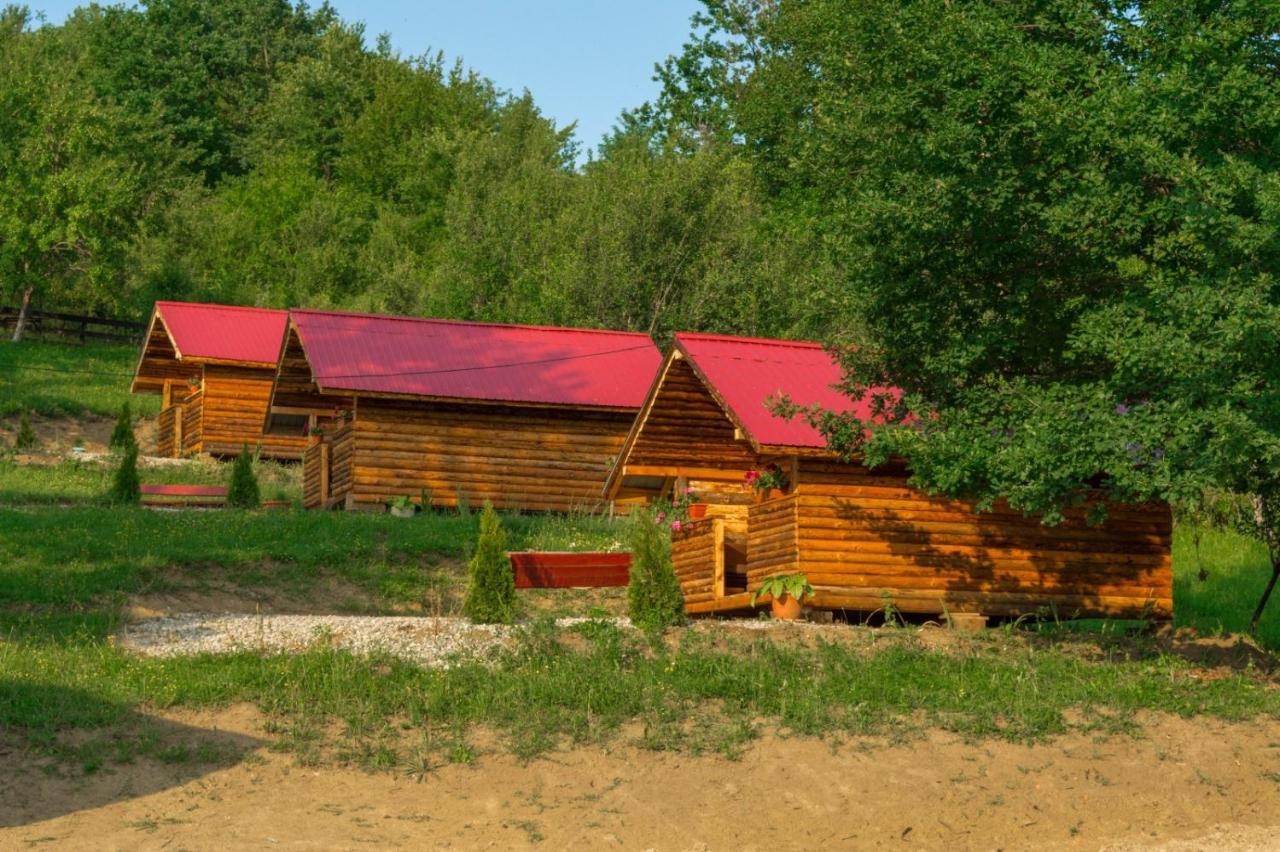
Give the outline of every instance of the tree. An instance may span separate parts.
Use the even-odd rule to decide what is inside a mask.
[[[0,13],[0,136],[6,143],[0,146],[0,292],[20,300],[21,308],[13,339],[21,340],[32,299],[71,300],[88,309],[114,308],[122,303],[122,260],[128,239],[153,210],[168,186],[168,165],[163,139],[152,139],[148,151],[140,151],[135,141],[149,134],[154,127],[148,116],[133,116],[109,100],[99,97],[84,79],[71,71],[80,61],[80,45],[52,27],[29,31],[25,9],[10,7]]]
[[[129,403],[127,399],[122,405],[121,409],[109,440],[109,447],[124,449],[130,446],[138,446],[133,429],[133,420]]]
[[[652,511],[638,508],[628,522],[628,542],[632,557],[627,594],[629,615],[633,624],[647,632],[658,632],[684,622],[684,598],[671,561],[670,538],[666,525],[656,523]]]
[[[138,450],[136,444],[131,444],[125,448],[120,464],[114,476],[110,496],[111,502],[123,504],[138,504],[141,498],[140,481],[137,466]]]
[[[486,500],[480,518],[476,550],[469,564],[469,577],[463,608],[464,614],[475,623],[509,624],[513,622],[516,610],[514,575],[506,549],[507,535],[501,524],[501,520],[490,502]]]
[[[246,445],[242,445],[242,449],[233,464],[225,505],[232,508],[253,509],[261,505],[259,486],[253,470],[253,459]]]
[[[989,503],[999,498],[1053,522],[1062,507],[1095,497],[1105,503],[1190,499],[1207,485],[1264,497],[1274,492],[1280,465],[1280,196],[1280,9],[1272,4],[1200,4],[1162,0],[1084,4],[1062,0],[999,3],[883,0],[856,4],[816,0],[782,5],[766,23],[767,55],[736,103],[736,125],[762,179],[787,206],[815,222],[865,334],[855,350],[842,350],[848,394],[858,397],[889,384],[905,390],[900,402],[882,396],[885,425],[870,428],[830,414],[818,416],[835,448],[876,462],[890,455],[908,456],[916,485]]]

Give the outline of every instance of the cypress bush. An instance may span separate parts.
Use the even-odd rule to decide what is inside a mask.
[[[114,476],[110,497],[112,502],[123,504],[136,504],[140,502],[140,481],[137,466],[138,451],[136,444],[125,447],[121,462]]]
[[[261,503],[259,488],[253,469],[252,458],[246,445],[242,445],[242,450],[233,464],[226,502],[228,507],[250,509],[259,507]]]
[[[109,441],[109,446],[113,448],[126,449],[137,444],[133,429],[133,424],[130,405],[127,399],[122,406]]]
[[[496,512],[489,501],[485,501],[480,517],[478,538],[475,553],[469,565],[469,579],[463,608],[465,616],[477,623],[513,623],[516,611],[514,575],[507,553],[507,535]]]
[[[14,447],[18,450],[26,450],[36,448],[38,441],[30,422],[29,413],[24,410],[20,418],[18,431],[15,437]]]
[[[672,564],[669,529],[666,525],[656,523],[651,510],[636,510],[631,517],[628,533],[628,541],[632,555],[628,591],[629,614],[633,624],[646,632],[659,632],[668,627],[683,623],[685,617],[683,595]]]

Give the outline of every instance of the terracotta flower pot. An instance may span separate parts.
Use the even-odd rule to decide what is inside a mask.
[[[761,503],[776,499],[784,496],[782,490],[777,488],[767,488],[755,492],[755,499],[756,503]]]
[[[688,508],[689,518],[692,520],[698,520],[705,517],[708,509],[708,504],[704,503],[691,503]]]
[[[798,620],[802,613],[802,602],[787,593],[771,599],[771,605],[772,617],[777,620]]]

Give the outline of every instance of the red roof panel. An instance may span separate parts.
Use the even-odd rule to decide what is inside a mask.
[[[480,323],[295,309],[291,314],[318,386],[330,389],[489,401],[639,408],[662,359],[649,336],[638,333]]]
[[[818,343],[687,333],[677,333],[676,344],[689,357],[758,445],[812,448],[826,448],[826,442],[820,433],[801,417],[789,420],[774,415],[767,406],[767,399],[785,394],[799,406],[819,405],[835,412],[851,412],[866,420],[872,416],[870,397],[856,403],[833,387],[841,380],[841,369],[829,353]]]
[[[277,363],[288,316],[288,311],[260,308],[179,302],[157,301],[155,307],[182,357],[230,361],[241,361],[273,366]]]

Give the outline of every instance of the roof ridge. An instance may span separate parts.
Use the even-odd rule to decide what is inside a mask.
[[[229,305],[224,304],[165,300],[157,300],[154,305],[158,308],[162,306],[185,307],[202,308],[237,311],[250,311],[275,314],[287,314],[288,310],[255,306]]]
[[[652,342],[652,338],[646,333],[611,329],[598,329],[577,327],[465,320],[429,317],[417,317],[405,315],[372,313],[355,311],[338,311],[302,308],[291,308],[290,313],[343,317],[355,317],[405,322],[510,329],[518,329],[632,337],[641,338]]]
[[[737,343],[745,343],[794,349],[796,348],[825,350],[826,346],[820,342],[791,340],[776,338],[759,338],[725,334],[694,332],[677,332],[675,336],[677,340],[691,340],[698,339]]]

